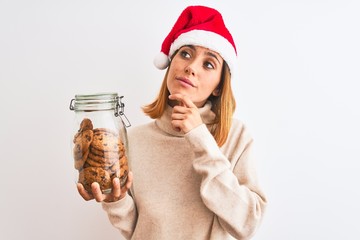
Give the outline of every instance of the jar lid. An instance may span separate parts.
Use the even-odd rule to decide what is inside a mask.
[[[79,111],[92,111],[111,110],[116,108],[117,107],[118,99],[119,98],[117,93],[97,93],[95,94],[79,94],[75,95],[75,98],[71,100],[70,106],[70,110]]]
[[[88,112],[97,111],[114,110],[114,114],[117,118],[119,115],[123,122],[126,127],[130,127],[131,125],[129,121],[124,113],[124,104],[122,101],[123,96],[119,97],[117,93],[110,92],[109,93],[84,94],[80,95],[80,94],[75,95],[75,98],[71,100],[70,105],[70,110],[74,110],[76,112]]]

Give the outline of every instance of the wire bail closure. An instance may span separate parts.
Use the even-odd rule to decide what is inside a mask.
[[[125,104],[120,100],[124,97],[122,96],[117,96],[116,99],[117,103],[116,104],[115,113],[114,113],[116,117],[120,117],[121,119],[124,123],[125,127],[130,127],[131,125],[130,121],[128,119],[124,113],[124,110]]]
[[[69,109],[72,111],[76,110],[75,109],[74,105],[73,104],[75,100],[76,99],[71,99]]]

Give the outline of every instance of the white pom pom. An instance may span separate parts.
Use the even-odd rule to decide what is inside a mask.
[[[155,66],[159,69],[164,69],[168,67],[170,61],[169,60],[168,56],[166,55],[162,52],[161,52],[155,57],[153,62]]]

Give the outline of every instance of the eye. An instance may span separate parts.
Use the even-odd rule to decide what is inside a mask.
[[[204,67],[208,69],[214,69],[215,68],[213,64],[211,62],[207,61],[205,62],[204,63]]]
[[[189,52],[185,50],[181,50],[180,53],[180,55],[184,58],[190,58],[191,56]]]

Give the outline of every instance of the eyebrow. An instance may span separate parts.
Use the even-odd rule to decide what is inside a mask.
[[[206,52],[206,55],[208,55],[216,59],[219,63],[220,65],[220,61],[214,53],[210,52]]]
[[[221,62],[220,61],[214,53],[207,51],[205,54],[209,56],[215,58],[221,65]],[[184,45],[194,50],[196,50],[195,46],[193,45]]]

